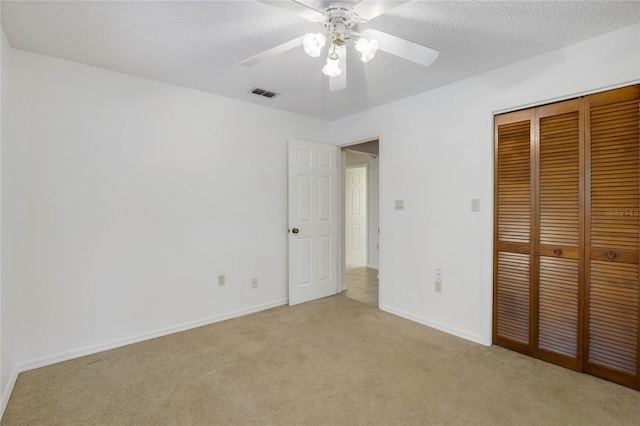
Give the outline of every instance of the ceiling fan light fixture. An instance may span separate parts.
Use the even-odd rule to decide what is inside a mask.
[[[368,62],[374,58],[379,48],[390,54],[426,67],[432,64],[439,55],[438,51],[419,44],[384,32],[369,28],[360,33],[357,26],[411,0],[387,1],[345,0],[256,0],[264,3],[292,11],[310,21],[319,23],[324,29],[324,33],[307,33],[249,58],[240,63],[244,66],[252,66],[272,57],[302,45],[307,55],[314,57],[321,57],[324,46],[329,44],[327,61],[322,70],[323,74],[334,78],[329,78],[329,92],[337,92],[347,87],[347,42],[354,42],[354,47],[361,55],[361,62]]]
[[[339,68],[339,59],[337,54],[334,52],[328,56],[326,65],[322,68],[322,72],[326,75],[330,77],[336,77],[342,75],[342,69]]]
[[[309,33],[304,35],[303,42],[303,46],[305,51],[309,56],[314,57],[319,57],[322,49],[326,43],[326,39],[324,35],[320,33]]]
[[[356,50],[361,53],[361,62],[367,62],[373,59],[378,49],[379,45],[378,41],[375,39],[368,40],[363,37],[361,37],[356,40],[355,46]]]

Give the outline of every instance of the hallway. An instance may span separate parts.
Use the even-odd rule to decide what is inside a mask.
[[[344,295],[352,299],[377,307],[379,302],[379,285],[377,276],[378,274],[378,269],[370,268],[365,266],[346,270],[346,276],[347,290],[344,291]]]

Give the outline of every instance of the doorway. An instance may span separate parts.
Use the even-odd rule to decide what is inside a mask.
[[[347,297],[378,307],[379,303],[379,282],[378,278],[379,258],[379,140],[375,140],[348,146],[342,148],[343,168],[343,206],[342,212],[343,234],[343,291]]]

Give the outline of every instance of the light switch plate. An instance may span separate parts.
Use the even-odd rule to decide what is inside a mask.
[[[395,209],[398,210],[404,210],[404,200],[395,200]]]
[[[479,212],[480,210],[480,199],[475,198],[471,200],[471,211],[475,212]]]

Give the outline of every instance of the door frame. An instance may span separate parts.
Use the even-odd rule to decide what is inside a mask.
[[[341,242],[338,249],[340,259],[338,259],[339,270],[338,281],[338,292],[346,290],[346,255],[345,251],[346,231],[345,203],[346,173],[346,151],[351,146],[378,141],[378,174],[378,230],[379,228],[378,241],[379,246],[378,253],[378,268],[379,296],[378,307],[383,306],[384,281],[382,269],[383,261],[383,254],[384,250],[382,226],[384,213],[381,208],[383,197],[382,183],[383,179],[382,164],[383,160],[381,155],[383,145],[381,137],[372,137],[352,142],[348,142],[340,145],[336,145],[340,150],[339,168],[340,180],[340,210],[341,214],[340,233]]]

